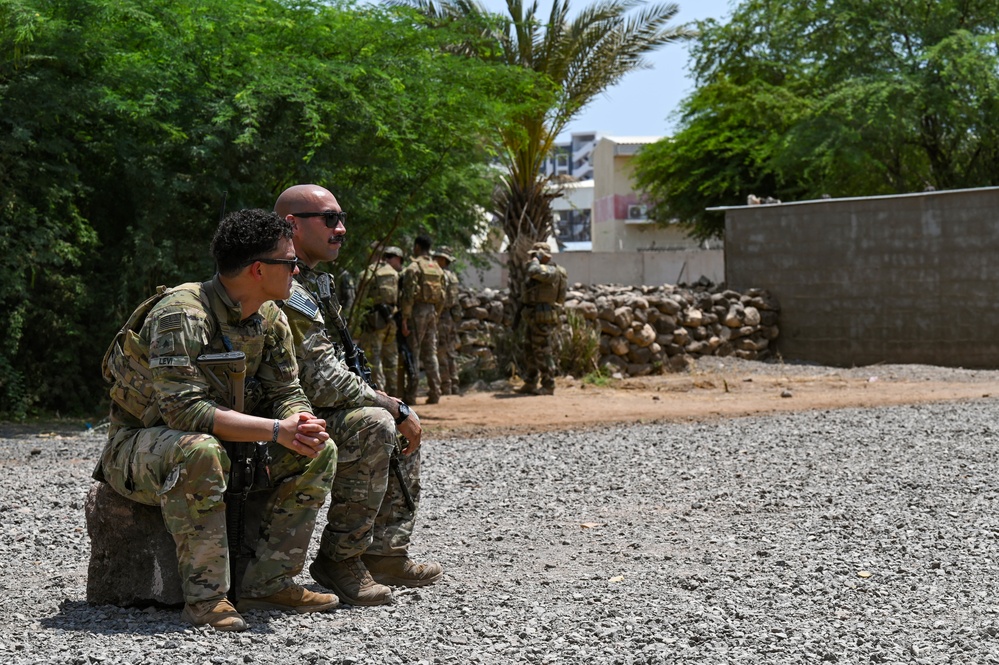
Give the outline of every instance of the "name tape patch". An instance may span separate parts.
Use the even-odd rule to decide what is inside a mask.
[[[187,356],[162,356],[156,358],[150,359],[149,364],[150,368],[165,367],[170,367],[191,366],[191,359]]]

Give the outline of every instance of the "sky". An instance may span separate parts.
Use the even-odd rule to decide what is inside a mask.
[[[670,118],[682,99],[693,89],[693,81],[689,79],[687,70],[688,56],[687,46],[680,44],[669,44],[645,57],[654,68],[631,72],[624,77],[620,83],[596,98],[571,121],[559,140],[568,140],[571,133],[596,131],[604,134],[622,136],[663,136],[672,133],[675,126]],[[723,21],[731,14],[730,0],[674,0],[680,8],[672,23],[677,25],[701,19],[712,18]],[[506,13],[506,0],[482,0],[486,7],[498,12]],[[539,0],[540,15],[547,16],[551,3]],[[572,6],[584,6],[589,0],[573,0]]]

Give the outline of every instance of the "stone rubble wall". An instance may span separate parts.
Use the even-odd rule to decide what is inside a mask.
[[[689,287],[663,286],[574,285],[568,292],[562,317],[564,324],[567,312],[573,311],[600,329],[600,367],[613,375],[638,376],[685,369],[692,359],[703,356],[735,356],[743,359],[760,360],[769,357],[778,334],[779,303],[766,290],[750,289],[743,293],[716,287],[705,279]],[[493,346],[494,332],[512,327],[513,314],[507,290],[474,290],[464,289],[460,299],[464,319],[458,324],[461,355],[474,357],[481,368],[494,368],[496,363]]]

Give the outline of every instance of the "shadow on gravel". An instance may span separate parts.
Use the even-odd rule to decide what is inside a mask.
[[[167,633],[182,633],[186,631],[214,632],[209,628],[196,628],[181,620],[181,609],[147,608],[125,608],[107,605],[93,605],[85,601],[64,600],[56,614],[40,619],[39,624],[47,629],[92,633],[107,635],[134,634],[141,635],[155,635]],[[272,634],[276,632],[269,623],[272,619],[287,616],[276,613],[252,611],[244,615],[250,625],[249,633]]]

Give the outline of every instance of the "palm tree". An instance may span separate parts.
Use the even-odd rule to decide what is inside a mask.
[[[548,240],[553,231],[552,199],[560,195],[542,172],[543,163],[551,152],[555,139],[567,125],[593,98],[621,80],[630,71],[649,67],[643,56],[660,46],[695,34],[685,27],[667,25],[679,10],[676,2],[646,6],[644,0],[602,0],[583,9],[570,20],[568,0],[554,0],[547,23],[539,22],[537,0],[525,9],[522,0],[507,0],[508,16],[492,14],[477,0],[395,0],[395,4],[413,6],[434,24],[463,24],[471,39],[454,47],[454,51],[534,71],[552,88],[541,93],[542,104],[524,107],[499,133],[499,145],[508,171],[494,203],[509,242],[508,256],[511,298],[518,305],[528,249],[535,242]]]

